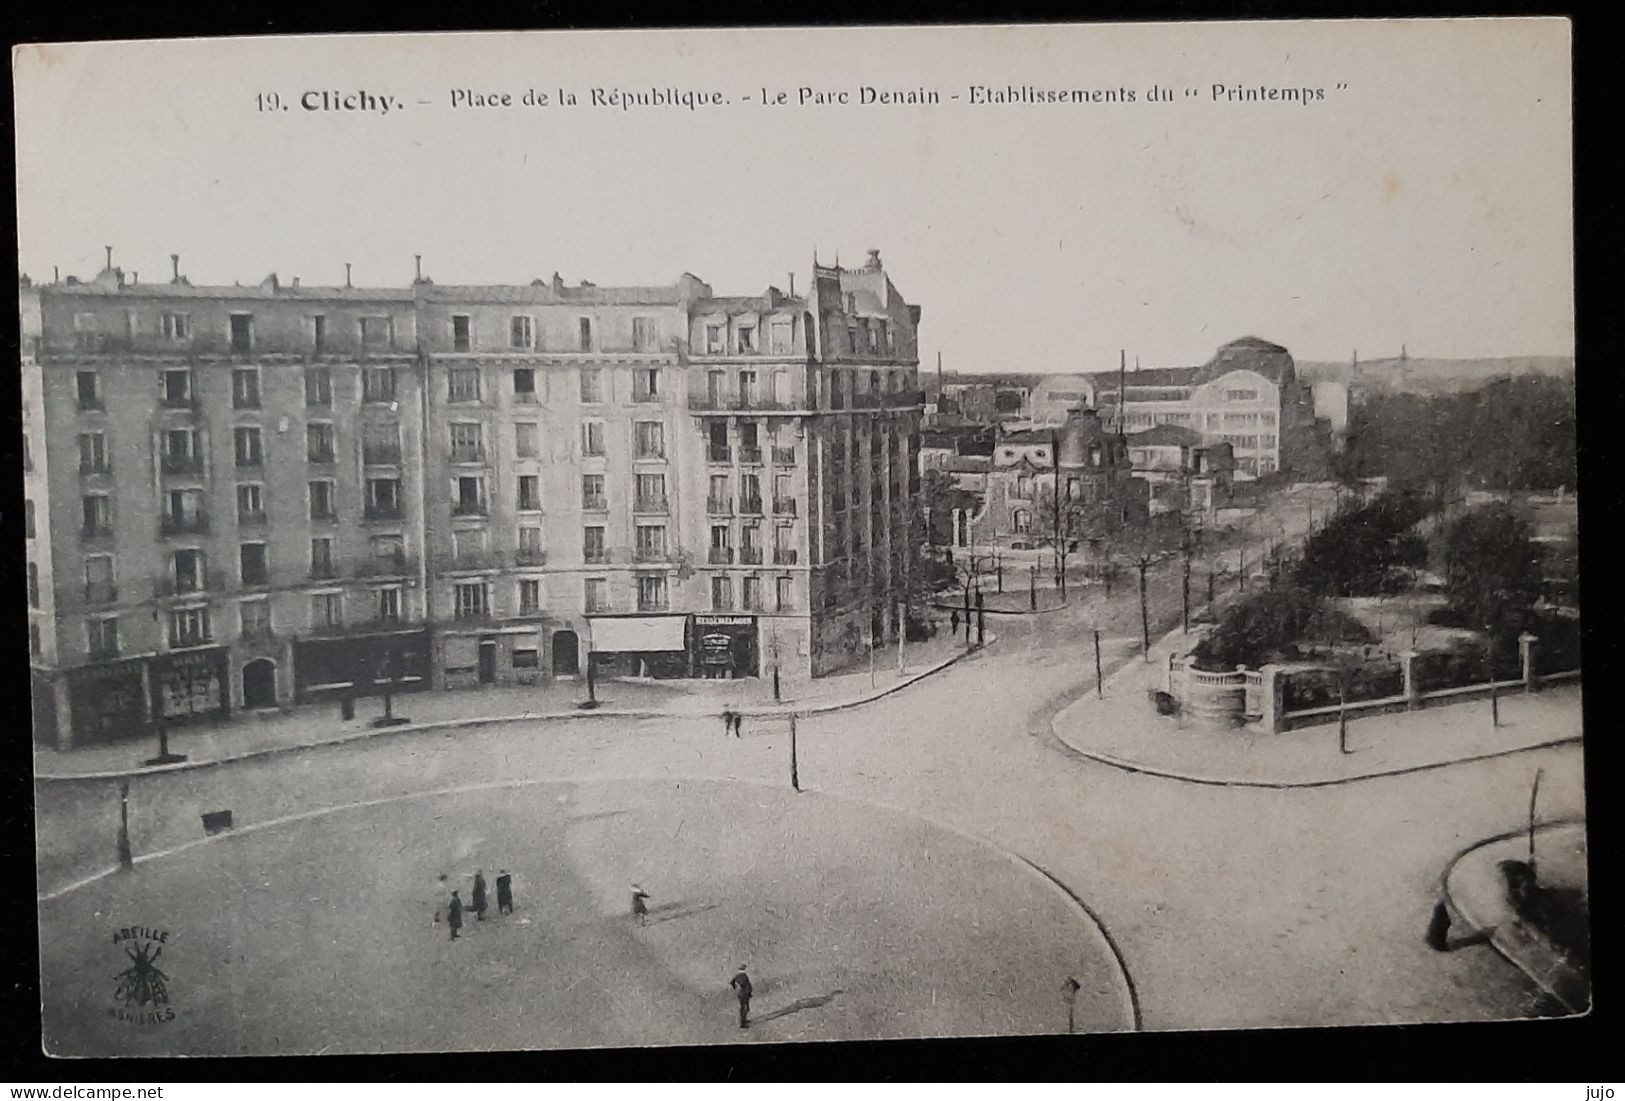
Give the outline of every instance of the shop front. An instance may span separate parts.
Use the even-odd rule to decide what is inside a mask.
[[[690,637],[692,675],[707,679],[729,679],[758,676],[760,667],[760,646],[756,617],[745,615],[696,615]]]
[[[294,644],[295,700],[309,702],[349,693],[357,695],[382,695],[385,691],[402,692],[428,688],[430,672],[428,631],[420,628],[406,631],[335,637],[298,639]]]
[[[157,655],[150,660],[149,671],[153,715],[171,726],[230,716],[229,654],[223,646]]]
[[[684,678],[692,675],[687,626],[689,617],[681,615],[659,616],[606,616],[589,618],[590,658],[596,675],[664,679]]]
[[[73,745],[90,744],[143,737],[147,732],[148,709],[144,685],[143,660],[136,659],[94,664],[72,669],[66,673]]]

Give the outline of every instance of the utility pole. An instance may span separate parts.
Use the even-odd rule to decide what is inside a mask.
[[[1138,573],[1140,607],[1142,620],[1142,655],[1144,659],[1149,660],[1149,616],[1148,609],[1147,576],[1148,569],[1152,562],[1148,555],[1142,555],[1135,561]]]
[[[1097,698],[1103,698],[1103,672],[1100,633],[1096,628],[1093,632],[1095,667],[1097,682]]]
[[[770,630],[770,648],[772,663],[773,685],[773,698],[776,703],[781,701],[780,659],[776,625],[771,625]]]
[[[995,551],[995,555],[997,586],[997,592],[1002,594],[1003,586],[1002,548],[996,546]]]
[[[977,629],[977,644],[979,648],[984,645],[985,637],[985,621],[984,596],[979,589],[976,595]]]
[[[128,812],[129,783],[126,779],[120,786],[120,825],[117,840],[117,856],[120,867],[126,869],[133,869],[133,858],[129,831]]]
[[[1338,729],[1339,749],[1340,753],[1345,755],[1349,752],[1347,742],[1346,692],[1345,688],[1346,674],[1340,672],[1338,688]]]
[[[1029,602],[1031,611],[1037,612],[1036,583],[1037,566],[1035,562],[1030,568],[1030,583]]]
[[[1182,622],[1182,631],[1188,635],[1190,615],[1190,587],[1191,573],[1190,544],[1188,533],[1182,548],[1183,553],[1182,572],[1182,599],[1183,603]]]
[[[1536,803],[1543,769],[1537,768],[1532,786],[1529,805],[1527,843],[1528,854],[1527,861],[1532,881],[1536,876],[1535,830],[1536,818]]]
[[[797,729],[796,715],[792,713],[789,717],[790,747],[790,779],[793,790],[800,792],[798,770]]]
[[[590,648],[585,656],[586,666],[586,683],[588,698],[577,705],[578,709],[587,710],[596,709],[599,705],[595,692],[595,672],[594,652]]]

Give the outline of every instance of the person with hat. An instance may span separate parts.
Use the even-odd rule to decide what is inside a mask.
[[[631,886],[632,894],[632,913],[640,926],[647,924],[648,909],[645,901],[651,896],[635,883]]]
[[[738,1022],[739,1028],[744,1029],[748,1027],[748,1020],[749,1004],[752,996],[753,988],[745,964],[740,964],[737,971],[728,984],[734,991],[738,1001],[739,1011]]]
[[[484,915],[488,907],[487,898],[487,883],[483,875],[483,870],[477,870],[474,879],[471,906],[475,913],[477,920],[483,921]]]
[[[498,909],[500,914],[507,915],[513,912],[512,875],[505,869],[500,871],[495,883]]]
[[[450,928],[450,940],[459,939],[462,922],[462,916],[463,906],[457,890],[452,890],[448,911],[448,924]]]

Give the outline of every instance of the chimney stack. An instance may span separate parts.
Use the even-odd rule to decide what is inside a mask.
[[[171,254],[172,268],[172,282],[176,283],[180,283],[179,260],[179,254]]]
[[[415,254],[415,282],[422,282],[422,254]]]
[[[880,250],[875,248],[869,248],[867,252],[866,270],[873,271],[878,271],[882,270],[882,265],[880,257]]]
[[[110,245],[105,245],[104,247],[106,255],[106,270],[112,270],[112,257],[113,247]]]
[[[788,274],[788,296],[792,298],[795,296],[795,274],[793,271]]]
[[[346,274],[345,287],[350,289],[352,286],[352,265],[349,261],[345,263]]]
[[[59,265],[53,265],[53,278],[52,283],[54,285],[60,282]]]

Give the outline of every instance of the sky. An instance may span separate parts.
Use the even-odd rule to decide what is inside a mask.
[[[1225,340],[1253,334],[1288,346],[1299,360],[1424,356],[1573,354],[1572,205],[1569,25],[1560,19],[1455,21],[436,35],[245,39],[18,48],[16,55],[20,270],[36,279],[97,273],[109,244],[116,264],[146,281],[168,279],[171,252],[194,283],[257,282],[270,272],[309,283],[341,283],[347,260],[358,284],[407,285],[416,253],[438,283],[525,282],[554,273],[605,285],[668,283],[689,270],[726,295],[804,283],[813,257],[855,265],[877,247],[899,292],[922,308],[921,364],[965,371],[1066,371],[1114,369],[1121,349],[1147,366],[1201,363]],[[971,104],[972,86],[1134,91],[1137,102]],[[592,106],[591,88],[715,92],[728,102],[705,108]],[[862,87],[937,90],[938,105],[798,103],[801,88],[858,98]],[[389,111],[305,111],[304,94],[364,90],[398,104]],[[1235,86],[1322,89],[1318,100],[1229,102],[1221,90]],[[457,90],[512,96],[509,107],[452,107]],[[548,93],[548,107],[523,104],[528,89]],[[1173,103],[1147,99],[1152,86],[1173,91]]]

